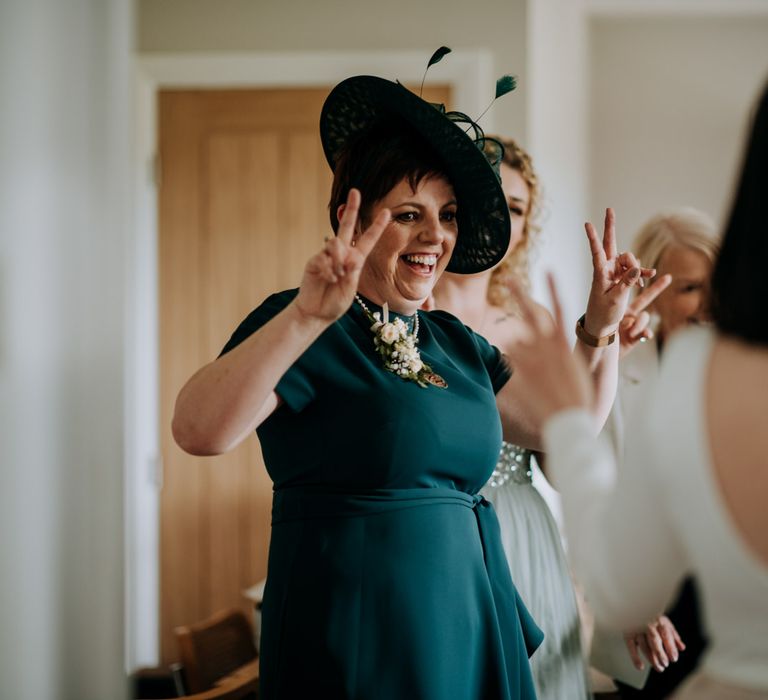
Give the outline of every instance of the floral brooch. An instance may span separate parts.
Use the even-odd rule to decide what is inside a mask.
[[[405,322],[399,317],[389,318],[388,303],[383,304],[382,312],[371,312],[357,294],[355,298],[371,324],[370,329],[374,336],[374,346],[382,361],[384,368],[403,379],[412,381],[424,388],[431,384],[440,388],[447,388],[447,382],[422,361],[417,347],[419,324],[418,312],[414,315],[413,330],[409,329]]]

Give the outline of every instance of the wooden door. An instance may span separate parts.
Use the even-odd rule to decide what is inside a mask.
[[[174,443],[170,430],[174,401],[180,387],[199,367],[215,358],[239,322],[270,293],[298,285],[306,259],[320,247],[329,230],[327,204],[332,179],[320,145],[318,123],[326,89],[297,90],[165,90],[159,94],[159,125],[160,413],[164,475],[160,509],[161,643],[162,663],[178,658],[173,628],[203,619],[221,608],[233,606],[250,610],[242,591],[265,577],[270,526],[271,488],[256,439],[248,439],[232,453],[211,459],[187,456]],[[425,88],[426,99],[448,103],[449,87]]]

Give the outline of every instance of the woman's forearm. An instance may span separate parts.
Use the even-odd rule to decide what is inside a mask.
[[[199,455],[216,455],[233,449],[277,408],[280,402],[274,392],[276,385],[287,370],[328,326],[328,322],[305,316],[295,303],[291,303],[265,325],[228,353],[207,364],[188,380],[177,397],[172,427],[175,440],[188,453]]]
[[[601,347],[594,347],[577,338],[574,351],[580,354],[585,360],[592,379],[593,393],[593,402],[591,410],[596,419],[598,427],[602,427],[606,421],[613,405],[616,393],[618,380],[619,347],[618,328],[613,325],[605,325],[599,322],[595,323],[588,307],[584,322],[584,328],[592,337],[599,338],[615,334],[615,340],[609,345]]]
[[[577,339],[574,351],[580,353],[587,363],[592,380],[593,390],[593,404],[591,410],[596,419],[598,427],[602,427],[606,421],[614,403],[617,387],[618,376],[619,346],[617,341],[607,347],[599,348],[593,348]]]

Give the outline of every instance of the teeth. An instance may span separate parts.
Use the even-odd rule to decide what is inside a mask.
[[[430,255],[408,255],[404,256],[406,260],[413,263],[422,264],[430,266],[434,266],[437,261],[437,255],[432,254]]]

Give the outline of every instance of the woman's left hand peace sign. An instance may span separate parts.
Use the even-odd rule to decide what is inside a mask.
[[[584,324],[584,328],[591,334],[598,337],[603,336],[615,331],[624,314],[628,301],[631,288],[636,285],[644,286],[643,280],[655,276],[655,270],[642,268],[636,257],[630,252],[617,253],[615,229],[615,216],[612,208],[607,208],[605,216],[603,238],[601,242],[593,225],[587,221],[585,228],[589,242],[592,257],[593,277]]]

